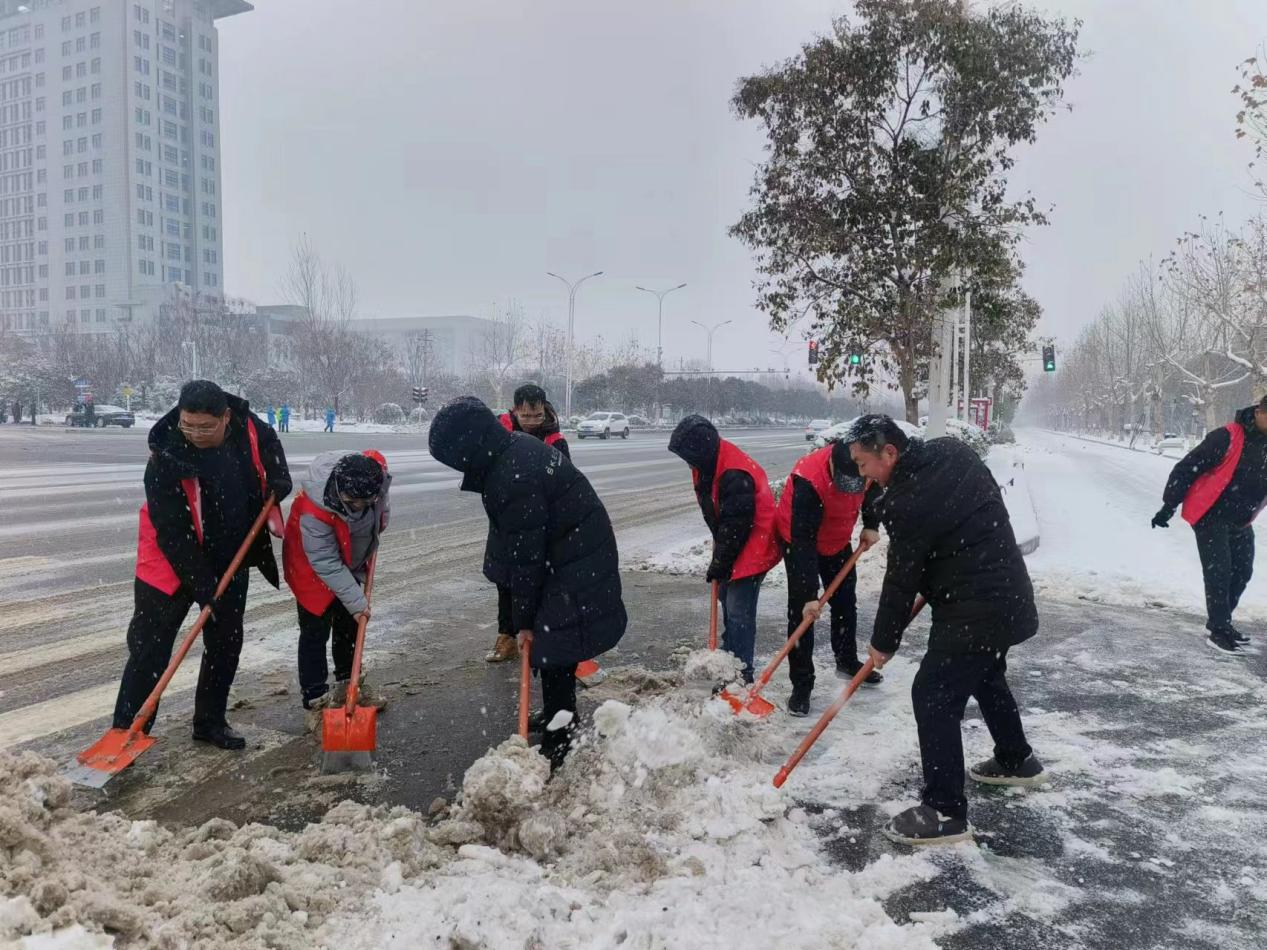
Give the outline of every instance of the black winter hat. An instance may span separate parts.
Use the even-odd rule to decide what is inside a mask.
[[[482,401],[473,396],[462,396],[454,399],[439,410],[431,424],[429,434],[429,449],[433,457],[449,467],[465,473],[478,469],[481,461],[485,460],[511,438],[491,411]]]
[[[384,479],[383,467],[375,460],[363,454],[349,454],[340,459],[333,468],[331,477],[338,493],[356,499],[372,498],[381,492]]]
[[[710,478],[716,466],[720,447],[721,437],[712,422],[703,416],[692,414],[683,418],[676,427],[669,441],[669,451],[677,455],[702,474]]]

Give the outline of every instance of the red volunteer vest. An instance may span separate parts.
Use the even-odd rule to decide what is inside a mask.
[[[159,547],[156,532],[150,517],[147,503],[140,507],[137,558],[135,577],[170,596],[179,589],[181,582],[178,576]],[[192,520],[192,526],[199,544],[203,542],[202,514],[200,504],[200,489],[198,478],[181,479],[181,485],[186,497]],[[259,452],[258,437],[253,419],[247,416],[247,432],[252,462],[259,478],[263,497],[268,496],[267,477]]]
[[[820,555],[829,556],[837,554],[848,545],[864,498],[862,493],[839,491],[833,484],[829,464],[833,448],[829,445],[804,457],[797,462],[787,481],[779,501],[777,522],[780,536],[785,543],[790,542],[794,477],[801,477],[812,485],[824,507],[824,512],[817,536],[817,551]]]
[[[1228,451],[1218,466],[1198,477],[1188,491],[1182,503],[1182,518],[1191,525],[1195,525],[1214,505],[1230,484],[1243,451],[1245,436],[1244,430],[1239,423],[1228,423],[1224,428],[1229,432],[1230,440]],[[1256,512],[1250,523],[1258,516]]]
[[[292,503],[286,524],[283,543],[283,574],[298,602],[309,613],[320,616],[329,608],[335,597],[334,593],[314,571],[303,548],[299,519],[306,515],[313,517],[334,529],[342,560],[346,566],[351,564],[351,539],[349,526],[343,519],[317,505],[301,489]]]
[[[514,420],[512,414],[508,412],[502,414],[499,418],[501,425],[508,431],[524,431],[514,429]],[[546,436],[541,440],[547,445],[552,446],[563,438],[562,432],[553,432]]]
[[[334,601],[335,595],[313,569],[303,547],[300,525],[301,518],[306,515],[311,516],[334,529],[342,560],[345,565],[351,566],[352,555],[350,528],[342,518],[316,504],[301,490],[294,499],[289,512],[283,539],[283,574],[297,601],[307,611],[315,615],[322,615]],[[363,454],[375,460],[386,470],[387,464],[384,456],[376,450],[366,450]]]
[[[781,552],[775,529],[776,510],[772,492],[765,472],[753,459],[729,441],[721,440],[719,454],[712,487],[712,498],[715,510],[718,504],[720,478],[728,470],[746,471],[753,479],[756,487],[756,511],[753,526],[746,543],[734,565],[731,577],[736,580],[765,573],[781,560]],[[699,474],[693,471],[693,480],[698,486]]]

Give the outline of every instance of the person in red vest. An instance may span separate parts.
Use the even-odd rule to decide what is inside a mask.
[[[705,580],[720,582],[720,599],[724,617],[723,647],[742,661],[744,682],[752,683],[756,628],[756,613],[760,587],[766,573],[782,558],[776,531],[776,507],[766,474],[754,460],[729,441],[722,439],[711,422],[700,415],[690,415],[681,420],[671,436],[668,449],[690,465],[696,494],[705,521],[713,537],[713,553]]]
[[[1232,616],[1251,577],[1255,550],[1252,523],[1267,500],[1267,396],[1257,405],[1240,410],[1232,423],[1214,430],[1173,468],[1163,493],[1163,506],[1152,519],[1151,526],[1165,528],[1180,505],[1183,519],[1193,527],[1203,574],[1207,615],[1208,645],[1229,656],[1244,656],[1242,645],[1250,639],[1233,626]]]
[[[800,459],[789,476],[779,500],[777,524],[780,538],[786,546],[785,563],[788,580],[788,630],[790,635],[808,615],[816,621],[821,611],[818,602],[819,580],[826,587],[853,554],[852,532],[861,511],[864,525],[859,545],[864,551],[878,541],[878,519],[870,504],[864,506],[865,483],[844,442],[835,442]],[[856,569],[850,573],[831,599],[831,643],[838,675],[851,678],[861,669],[857,641]],[[789,655],[789,675],[793,689],[787,705],[790,715],[807,716],[815,677],[813,658],[814,632],[812,625]],[[881,674],[873,671],[865,681],[874,685],[882,681]],[[867,499],[873,503],[881,489],[874,485]]]
[[[383,455],[372,450],[361,453],[324,452],[315,457],[290,509],[283,544],[283,567],[286,580],[296,598],[299,624],[298,665],[302,704],[307,711],[343,703],[350,677],[358,623],[370,616],[371,608],[363,590],[370,560],[378,548],[381,534],[387,527],[390,512],[389,493],[391,478]],[[362,702],[381,707],[385,704],[381,697],[361,686]],[[330,689],[326,652],[328,640],[333,654],[335,689]]]
[[[570,449],[561,429],[557,414],[542,386],[532,383],[526,383],[515,390],[513,397],[513,410],[499,415],[499,422],[507,431],[524,433],[537,438],[570,458]],[[518,658],[517,642],[511,621],[511,600],[509,588],[498,586],[498,632],[494,646],[485,656],[486,662],[499,663]]]
[[[250,566],[256,567],[275,588],[280,582],[269,535],[259,533],[241,568],[218,600],[214,592],[271,492],[279,503],[291,490],[291,480],[283,448],[274,430],[251,412],[246,401],[225,393],[214,381],[195,380],[182,387],[177,406],[154,425],[147,438],[151,454],[144,475],[146,501],[140,512],[133,615],[127,633],[129,656],[121,680],[113,718],[114,728],[128,728],[168,663],[174,642],[192,603],[213,607],[213,613],[202,634],[204,650],[194,701],[193,738],[227,749],[243,749],[246,740],[226,723],[226,708],[243,641],[243,624]],[[268,521],[269,530],[280,537],[282,524],[276,508]]]

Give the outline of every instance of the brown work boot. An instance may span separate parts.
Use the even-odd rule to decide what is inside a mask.
[[[499,634],[493,648],[485,655],[485,660],[490,663],[499,663],[514,660],[518,657],[517,641],[515,637],[505,634]]]

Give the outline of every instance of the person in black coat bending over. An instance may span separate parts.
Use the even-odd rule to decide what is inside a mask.
[[[1166,528],[1178,507],[1182,506],[1182,518],[1193,527],[1203,574],[1207,614],[1208,644],[1225,655],[1244,656],[1241,645],[1250,639],[1232,625],[1232,616],[1251,577],[1255,553],[1253,521],[1267,501],[1267,396],[1257,405],[1240,410],[1232,422],[1207,434],[1203,441],[1174,466],[1163,492],[1163,506],[1152,519],[1152,527]]]
[[[514,391],[512,411],[499,415],[499,422],[508,431],[523,432],[541,440],[547,445],[556,448],[566,457],[570,458],[570,449],[561,429],[556,411],[547,398],[545,390],[537,384],[525,383]],[[518,658],[515,633],[511,626],[510,597],[508,589],[498,586],[498,633],[493,647],[485,656],[486,661],[492,663],[506,662]]]
[[[195,380],[182,387],[177,406],[151,428],[148,439],[151,455],[144,474],[146,502],[140,512],[134,612],[127,635],[129,654],[120,685],[113,720],[114,728],[128,728],[169,662],[174,641],[192,603],[214,608],[202,634],[204,650],[194,703],[193,738],[227,749],[243,749],[246,740],[227,724],[226,708],[243,641],[243,623],[250,567],[257,567],[273,587],[279,587],[278,571],[269,535],[261,530],[223,595],[216,600],[214,592],[271,492],[278,503],[291,492],[292,484],[283,448],[274,430],[251,412],[246,401],[226,393],[212,381]],[[269,532],[282,536],[281,512],[275,507],[268,522]]]
[[[989,469],[964,442],[948,437],[925,441],[907,437],[888,415],[861,416],[846,438],[860,474],[887,488],[879,504],[880,517],[889,537],[888,559],[869,652],[877,668],[883,667],[899,647],[918,595],[923,595],[933,611],[928,647],[911,688],[924,776],[922,803],[895,816],[883,830],[890,839],[907,844],[951,843],[971,837],[964,786],[964,757],[960,725],[968,698],[975,698],[995,744],[993,757],[968,771],[975,781],[995,785],[1034,786],[1046,780],[1043,768],[1027,743],[1017,704],[1005,679],[1007,650],[1035,635],[1039,626],[1032,586],[999,489]]]
[[[484,564],[484,577],[510,591],[511,619],[522,649],[530,648],[531,665],[540,672],[546,730],[541,749],[556,769],[569,751],[576,709],[575,674],[577,664],[613,648],[622,637],[628,622],[622,597],[616,540],[608,514],[586,477],[558,450],[529,435],[506,431],[487,407],[475,397],[460,397],[439,410],[431,426],[428,445],[434,458],[464,474],[461,490],[480,492],[490,525]],[[551,730],[559,711],[572,713],[570,723]]]

